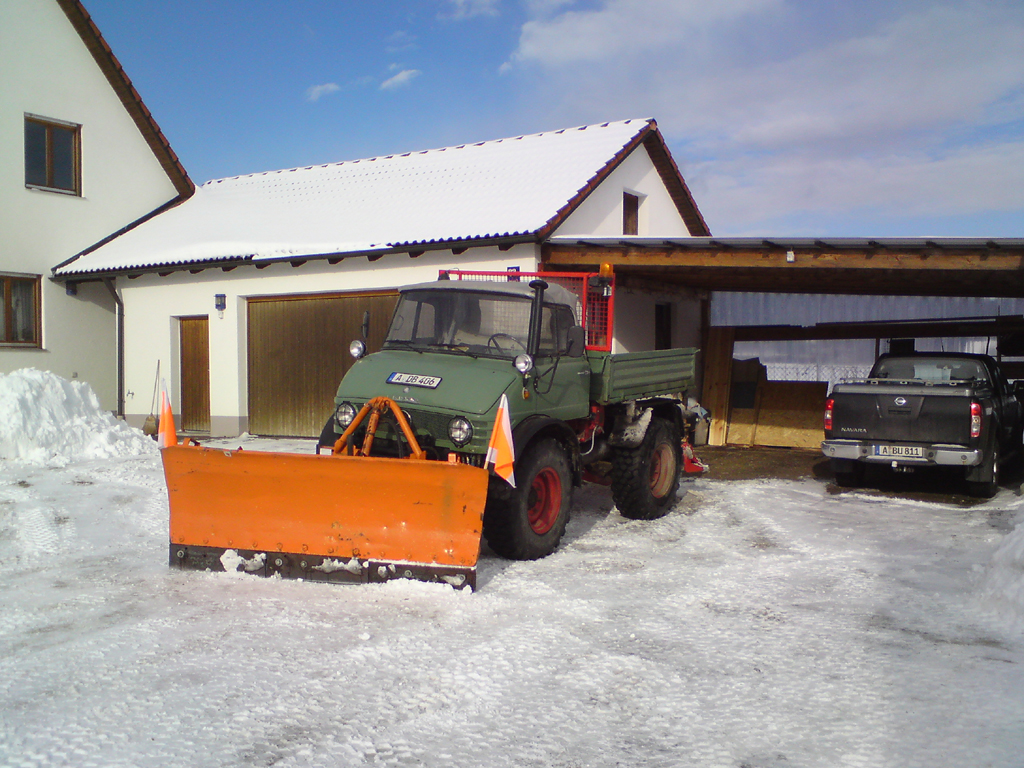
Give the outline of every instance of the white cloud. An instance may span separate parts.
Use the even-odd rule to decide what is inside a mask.
[[[761,14],[783,4],[782,0],[625,0],[606,0],[599,9],[582,11],[571,10],[549,17],[550,11],[561,4],[543,3],[535,4],[538,17],[523,24],[516,59],[536,61],[547,66],[580,62],[624,63],[618,56],[628,57],[669,45],[692,46],[699,36],[710,27]],[[646,61],[650,67],[664,66],[672,61]]]
[[[306,90],[306,97],[308,101],[315,102],[324,96],[341,90],[340,86],[334,82],[312,86]]]
[[[493,16],[498,15],[498,7],[501,0],[447,0],[451,10],[447,16],[457,20],[461,20],[477,16]]]
[[[899,4],[869,0],[851,7],[797,0],[606,0],[583,11],[560,5],[558,0],[532,0],[533,16],[523,25],[517,50],[500,72],[514,75],[533,103],[551,105],[545,122],[573,124],[625,117],[656,116],[713,231],[738,228],[791,211],[838,211],[899,206],[916,215],[1024,208],[1020,180],[1024,130],[1024,5],[1010,1],[909,0]]]
[[[397,53],[408,50],[418,48],[417,37],[405,31],[399,30],[387,37],[385,50],[389,53]]]
[[[704,162],[690,168],[686,178],[713,232],[720,235],[751,234],[798,214],[828,216],[845,214],[887,219],[962,216],[1024,209],[1024,190],[1019,169],[1024,168],[1024,140],[960,148],[938,155],[922,152],[878,154],[866,158],[839,154],[828,156],[790,152],[725,161]],[[879,232],[843,232],[843,234],[870,236]]]
[[[380,86],[380,90],[390,90],[408,85],[415,78],[422,74],[420,70],[412,69],[404,69],[392,77],[384,81]]]

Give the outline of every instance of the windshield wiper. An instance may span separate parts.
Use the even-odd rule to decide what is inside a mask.
[[[475,359],[477,356],[470,352],[468,344],[454,344],[438,342],[433,342],[428,344],[429,347],[438,347],[447,350],[453,350],[467,355]]]

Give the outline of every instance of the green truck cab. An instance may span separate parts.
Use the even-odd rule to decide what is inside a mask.
[[[332,445],[370,399],[384,395],[398,404],[429,459],[486,467],[487,451],[502,395],[506,397],[515,453],[514,486],[492,473],[483,522],[484,535],[494,552],[513,559],[537,559],[556,549],[569,517],[573,489],[585,480],[608,484],[621,514],[636,519],[653,519],[666,513],[674,501],[684,461],[682,439],[690,436],[697,417],[687,396],[695,386],[697,350],[691,348],[611,355],[615,276],[610,273],[476,273],[454,270],[442,273],[438,281],[403,288],[382,349],[366,356],[363,342],[353,341],[352,351],[357,360],[338,386],[334,413],[321,435],[320,445]],[[408,449],[396,421],[382,418],[373,437],[374,450],[381,456],[403,456]]]

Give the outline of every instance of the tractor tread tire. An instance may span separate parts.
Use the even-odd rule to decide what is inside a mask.
[[[515,477],[517,486],[514,490],[501,478],[491,477],[483,524],[483,535],[491,549],[501,557],[516,560],[536,560],[551,554],[557,547],[564,533],[570,514],[573,486],[569,460],[563,447],[557,440],[545,438],[529,445],[522,460],[516,460]],[[558,505],[548,530],[540,535],[531,526],[528,514],[532,487],[541,474],[552,480],[557,476],[560,493],[551,502]]]
[[[611,492],[616,506],[623,517],[636,520],[653,520],[664,516],[674,504],[679,483],[679,473],[682,467],[682,453],[678,428],[670,421],[660,418],[653,418],[640,445],[634,448],[616,448],[612,459]],[[651,475],[651,463],[657,448],[666,444],[674,461],[674,469],[670,466],[663,468],[673,475],[667,489],[657,497],[652,491],[650,479]]]

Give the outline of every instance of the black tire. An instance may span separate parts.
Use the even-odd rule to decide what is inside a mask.
[[[516,462],[515,477],[517,487],[513,489],[499,477],[492,479],[483,521],[483,532],[488,544],[494,552],[503,557],[516,560],[535,560],[551,554],[557,547],[564,533],[569,517],[572,500],[572,476],[565,450],[557,440],[545,438],[529,446],[524,457]]]
[[[987,499],[995,496],[998,490],[999,476],[999,454],[998,447],[994,447],[988,460],[982,474],[989,477],[989,480],[975,481],[967,481],[967,487],[969,495],[976,498],[983,498]]]
[[[641,520],[652,520],[664,516],[675,502],[682,462],[680,436],[677,427],[670,421],[656,417],[651,420],[642,443],[637,448],[617,448],[612,456],[611,493],[620,514],[630,519]]]
[[[832,467],[836,485],[845,488],[857,488],[863,485],[866,469],[864,464],[860,462],[851,460],[838,460],[832,459]]]
[[[340,435],[336,434],[334,430],[334,418],[332,414],[327,421],[322,431],[318,442],[318,446],[323,446],[332,448]]]

